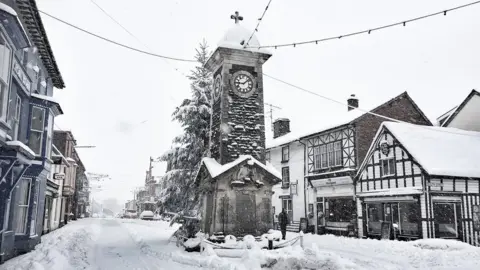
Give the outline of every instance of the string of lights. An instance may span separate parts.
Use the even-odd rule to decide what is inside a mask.
[[[112,16],[103,8],[97,3],[93,0],[89,0],[108,17],[128,34],[144,47],[150,52],[151,52],[155,51],[151,49],[147,44],[143,42],[135,35],[124,26],[117,20]],[[159,58],[161,59],[168,65],[177,72],[181,74],[183,76],[187,78],[189,77],[183,72],[176,67],[171,63],[164,58]]]
[[[199,61],[194,60],[179,58],[172,57],[153,53],[143,50],[136,48],[123,44],[102,36],[89,31],[72,24],[61,19],[48,13],[41,10],[37,9],[39,13],[41,13],[46,16],[51,18],[62,23],[71,27],[77,30],[87,34],[103,40],[107,42],[121,47],[147,55],[158,58],[166,59],[183,62],[191,62],[196,63]]]
[[[367,114],[382,118],[386,120],[395,122],[399,123],[408,124],[414,125],[414,124],[400,120],[375,113],[371,111],[349,105],[348,104],[326,96],[304,88],[277,78],[269,75],[265,73],[263,73],[264,76],[276,81],[297,89],[307,93],[324,99],[335,103],[355,109]],[[478,138],[478,135],[474,135],[466,133],[455,132],[447,130],[431,129],[427,126],[423,126],[419,125],[420,126],[430,130],[447,133],[458,135],[462,135],[467,136]]]
[[[416,21],[443,14],[446,17],[447,13],[452,11],[457,10],[478,4],[480,4],[480,1],[476,1],[470,3],[437,12],[414,18],[394,23],[373,28],[363,30],[346,34],[333,36],[314,40],[297,42],[291,43],[271,45],[261,46],[254,46],[256,47],[248,46],[244,47],[247,48],[255,49],[268,48],[274,48],[276,49],[282,47],[295,47],[300,45],[313,44],[317,44],[323,42],[345,38],[363,34],[371,34],[372,32],[401,25],[406,26],[406,24]]]
[[[263,19],[272,1],[273,0],[269,0],[268,4],[266,6],[264,11],[262,15],[258,20],[257,25],[252,33],[249,38],[247,42],[244,46],[244,48],[247,48],[249,45],[249,43],[254,35],[258,30],[259,26]]]

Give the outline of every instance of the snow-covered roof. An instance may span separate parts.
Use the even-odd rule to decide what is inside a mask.
[[[336,112],[334,117],[322,119],[322,120],[319,124],[315,124],[306,131],[302,131],[298,132],[293,131],[277,138],[273,139],[267,138],[266,143],[266,148],[272,148],[280,146],[300,139],[304,137],[325,131],[351,122],[366,113],[357,109],[351,110],[347,112],[346,107],[343,112]]]
[[[227,171],[244,161],[248,160],[250,166],[255,164],[267,171],[276,177],[281,179],[282,177],[281,173],[272,165],[268,161],[265,165],[250,155],[240,155],[237,159],[229,163],[222,165],[218,163],[215,159],[206,157],[202,159],[202,162],[206,167],[210,174],[212,178],[214,178]]]
[[[33,157],[37,156],[36,155],[34,151],[32,150],[27,146],[20,141],[8,141],[5,143],[9,146],[12,146],[21,148],[24,151],[29,154]]]
[[[271,52],[263,48],[259,49],[260,44],[255,34],[252,37],[249,43],[249,47],[254,47],[249,49],[245,49],[244,47],[252,34],[252,30],[248,30],[239,24],[234,24],[225,34],[223,38],[219,42],[217,45],[220,47],[237,49],[270,54],[271,56]]]
[[[480,156],[480,132],[467,131],[454,128],[434,127],[424,126],[402,123],[384,122],[376,135],[378,136],[383,127],[389,130],[393,135],[406,149],[421,166],[426,171],[432,175],[436,175],[462,177],[471,177],[480,178],[480,168],[479,164]]]
[[[36,94],[33,93],[30,95],[36,98],[49,101],[54,103],[59,104],[59,102],[53,97],[44,95]]]
[[[17,16],[17,14],[15,10],[9,6],[5,4],[0,2],[0,10],[2,10],[12,15],[13,16]]]

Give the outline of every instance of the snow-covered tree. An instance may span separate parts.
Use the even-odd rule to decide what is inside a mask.
[[[197,189],[194,183],[194,178],[199,167],[203,157],[207,156],[209,149],[209,139],[211,108],[212,82],[211,73],[204,66],[209,56],[208,46],[204,40],[196,51],[195,57],[199,64],[190,73],[188,77],[191,81],[191,97],[183,101],[175,110],[172,115],[173,119],[181,124],[184,133],[176,137],[173,141],[172,149],[164,154],[160,159],[168,163],[167,172],[163,180],[166,183],[162,193],[162,205],[166,210],[178,212],[184,210],[195,210],[197,196]]]

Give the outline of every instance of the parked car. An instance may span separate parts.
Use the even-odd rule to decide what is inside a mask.
[[[140,219],[145,220],[153,220],[154,216],[154,213],[151,211],[143,211],[140,215]]]
[[[134,219],[138,217],[138,215],[136,211],[137,210],[127,210],[125,213],[125,218],[127,218]]]

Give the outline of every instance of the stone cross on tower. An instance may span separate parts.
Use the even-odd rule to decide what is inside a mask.
[[[238,22],[243,20],[243,17],[239,15],[239,12],[237,11],[236,10],[235,15],[231,15],[231,19],[234,19],[235,20],[235,24],[238,24]]]

